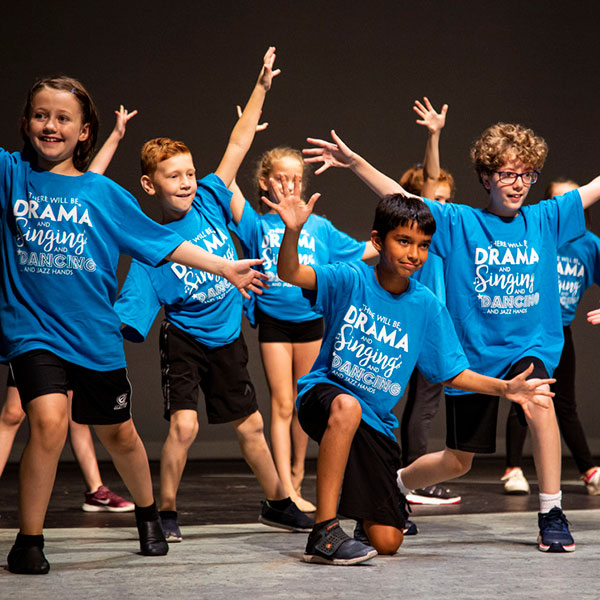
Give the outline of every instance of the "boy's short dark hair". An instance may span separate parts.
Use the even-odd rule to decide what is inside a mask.
[[[433,235],[436,230],[436,224],[432,214],[425,202],[418,198],[408,197],[402,194],[393,194],[385,197],[380,201],[376,209],[373,225],[373,230],[377,231],[381,239],[384,240],[388,232],[400,226],[410,226],[414,223],[425,235]]]

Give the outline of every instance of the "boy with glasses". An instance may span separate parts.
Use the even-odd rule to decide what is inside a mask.
[[[563,341],[556,266],[558,248],[585,232],[584,210],[600,198],[600,177],[586,185],[561,197],[524,207],[523,203],[545,160],[548,150],[545,141],[526,128],[515,124],[499,123],[488,128],[472,146],[471,157],[481,183],[489,196],[488,207],[482,210],[459,204],[443,204],[425,200],[437,223],[437,232],[430,249],[444,259],[447,306],[472,370],[494,377],[509,378],[531,364],[535,365],[530,377],[545,378],[554,371],[562,351]],[[398,485],[403,493],[462,475],[469,471],[475,452],[494,453],[495,447],[498,399],[446,388],[447,436],[446,449],[423,456],[398,473]],[[538,549],[547,552],[568,552],[576,549],[561,504],[560,478],[561,466],[560,437],[554,410],[541,410],[530,404],[531,417],[525,419],[532,433],[533,451],[539,481],[540,501]],[[324,162],[318,173],[331,166],[349,167],[380,196],[402,192],[399,184],[382,174],[353,152],[332,132],[334,143],[309,139],[317,147],[306,151],[309,162]]]

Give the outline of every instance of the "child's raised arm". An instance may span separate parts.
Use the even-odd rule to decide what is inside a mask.
[[[316,274],[312,267],[300,264],[298,257],[298,243],[301,230],[312,212],[315,204],[319,197],[319,193],[313,194],[307,203],[301,199],[301,179],[298,174],[294,179],[291,190],[287,178],[281,176],[279,180],[269,179],[269,191],[278,202],[273,202],[265,196],[261,198],[267,205],[278,213],[286,226],[278,257],[278,275],[284,281],[305,289],[316,290],[317,286]]]
[[[423,103],[416,100],[412,109],[421,117],[415,123],[425,126],[428,131],[428,136],[423,163],[423,186],[421,190],[421,196],[428,198],[434,198],[439,181],[440,171],[439,143],[441,131],[445,125],[446,115],[448,109],[448,105],[444,104],[440,113],[437,113],[431,104],[428,98],[424,96]]]
[[[336,167],[349,168],[375,192],[378,196],[382,198],[388,195],[399,193],[409,197],[417,197],[407,192],[396,181],[382,173],[360,156],[351,150],[341,139],[334,130],[331,130],[332,142],[314,138],[307,138],[307,141],[317,147],[302,150],[306,157],[304,162],[311,163],[324,163],[315,171],[316,175],[321,174],[330,167]]]
[[[578,188],[581,198],[582,203],[584,210],[588,208],[600,199],[600,175],[587,184]]]
[[[253,141],[254,135],[259,122],[266,93],[270,90],[272,79],[279,74],[280,70],[272,70],[276,56],[274,47],[270,47],[265,54],[263,66],[254,89],[239,119],[234,127],[230,136],[228,145],[218,167],[215,172],[223,181],[228,188],[235,177],[240,166]]]
[[[130,112],[121,104],[119,110],[114,110],[117,116],[115,126],[113,130],[102,147],[96,155],[89,166],[88,170],[100,174],[104,174],[110,163],[114,155],[121,140],[125,134],[127,122],[133,117],[138,114],[138,109]]]

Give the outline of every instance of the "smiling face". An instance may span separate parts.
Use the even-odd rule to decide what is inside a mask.
[[[489,191],[490,198],[487,210],[496,215],[504,217],[513,217],[517,215],[525,199],[531,188],[531,184],[524,183],[522,177],[517,177],[513,183],[509,184],[500,182],[498,172],[492,173],[482,173],[481,178],[483,186]],[[534,171],[531,165],[527,165],[517,159],[505,161],[497,171],[502,172],[518,173],[519,174]]]
[[[31,111],[25,123],[25,131],[30,142],[38,157],[38,166],[42,169],[62,174],[74,175],[81,173],[73,166],[73,154],[78,143],[87,139],[89,134],[89,125],[82,122],[83,118],[80,104],[75,95],[69,92],[45,87],[39,90],[32,99]]]
[[[408,225],[400,225],[389,231],[383,240],[377,231],[372,231],[371,240],[380,255],[379,262],[376,269],[380,284],[388,291],[392,293],[402,293],[408,285],[408,278],[421,268],[427,259],[432,236],[424,233],[414,221]]]
[[[143,175],[141,179],[142,188],[150,195],[157,197],[160,202],[163,215],[163,222],[166,223],[181,219],[190,209],[197,190],[196,172],[191,154],[183,153],[171,157],[158,163],[156,169],[152,175]]]

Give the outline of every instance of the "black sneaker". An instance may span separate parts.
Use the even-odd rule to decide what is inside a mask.
[[[424,505],[449,505],[461,503],[461,496],[452,493],[450,489],[440,485],[432,485],[424,488],[414,490],[409,494],[406,497],[407,502],[411,504]]]
[[[399,507],[405,523],[404,525],[403,532],[404,536],[418,535],[418,530],[416,524],[411,520],[409,520],[409,512],[412,512],[410,506],[407,501],[406,497],[400,492],[400,500]]]
[[[298,509],[295,503],[291,501],[284,509],[275,508],[268,499],[262,502],[261,513],[258,518],[259,522],[269,526],[295,532],[302,532],[311,531],[315,524],[314,520]]]
[[[19,545],[19,534],[16,541],[8,555],[7,560],[9,571],[16,574],[29,574],[33,575],[46,574],[49,572],[50,566],[43,552],[43,540],[40,545],[30,546]]]
[[[326,526],[316,531],[313,530],[309,536],[303,559],[305,562],[344,566],[352,565],[368,561],[377,555],[377,551],[372,547],[349,537],[342,529],[337,519],[332,521]]]

